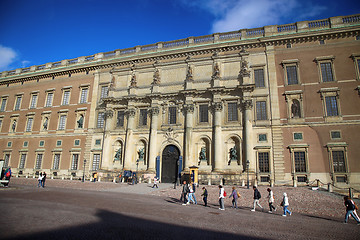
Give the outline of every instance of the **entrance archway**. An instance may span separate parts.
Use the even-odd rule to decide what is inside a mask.
[[[167,145],[163,151],[162,155],[161,176],[161,182],[168,183],[174,183],[176,180],[176,178],[178,170],[178,164],[177,164],[179,159],[180,153],[179,149],[176,146],[172,145]]]

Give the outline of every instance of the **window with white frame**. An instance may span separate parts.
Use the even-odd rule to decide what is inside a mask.
[[[177,110],[176,106],[170,106],[168,109],[168,124],[176,124],[177,122]]]
[[[1,99],[1,104],[0,111],[2,112],[6,110],[6,107],[7,99],[8,98],[4,97],[2,98]]]
[[[81,88],[80,103],[87,103],[88,93],[89,88],[87,87],[83,87]]]
[[[38,96],[38,94],[31,94],[31,96],[30,109],[32,109],[36,108]]]
[[[22,153],[20,157],[20,162],[19,167],[20,169],[24,169],[25,165],[26,159],[27,154],[26,153]]]
[[[358,54],[352,54],[351,56],[354,62],[355,69],[357,80],[360,80],[360,53],[356,53]]]
[[[267,112],[266,101],[256,101],[256,120],[267,120]]]
[[[337,116],[339,115],[338,111],[338,107],[337,100],[336,96],[327,96],[325,97],[326,111],[326,115],[329,116]]]
[[[264,70],[265,69],[255,69],[254,72],[255,87],[258,88],[263,88],[265,87]]]
[[[33,117],[28,117],[26,127],[26,132],[31,132],[32,130],[33,121]]]
[[[51,107],[53,103],[53,100],[54,92],[50,91],[51,92],[47,92],[46,103],[45,102],[45,107]]]
[[[60,161],[60,157],[61,155],[57,153],[55,154],[54,154],[53,169],[53,170],[57,170],[59,169]]]
[[[108,93],[109,87],[107,86],[101,86],[101,90],[100,99],[102,99],[108,97]]]
[[[238,106],[237,102],[230,102],[226,105],[228,105],[228,119],[229,123],[231,121],[238,121]]]
[[[10,158],[10,153],[6,153],[4,157],[4,167],[8,167],[9,166]]]
[[[282,63],[284,70],[285,81],[286,85],[295,85],[300,83],[299,72],[299,61],[298,59],[295,59],[291,60],[286,60],[282,61]]]
[[[99,170],[100,160],[100,154],[95,154],[93,155],[92,170],[95,171]]]
[[[97,128],[103,128],[104,126],[105,118],[104,120],[105,114],[104,112],[100,112],[98,113],[97,124]]]
[[[319,70],[320,82],[331,82],[336,81],[334,70],[333,62],[335,58],[334,56],[325,56],[323,57],[319,57],[315,58],[315,61],[317,65]]]
[[[67,115],[65,114],[61,114],[59,118],[59,121],[58,130],[65,130]]]
[[[332,157],[333,167],[334,173],[342,173],[346,172],[345,155],[343,150],[333,150],[335,151],[331,151]]]
[[[201,123],[205,123],[209,122],[208,109],[208,104],[203,104],[199,105],[199,122]]]
[[[42,164],[43,154],[42,153],[38,153],[36,158],[36,162],[35,169],[41,169]]]
[[[70,89],[65,90],[63,92],[63,96],[62,105],[68,105],[70,100]]]
[[[14,105],[14,110],[20,110],[22,98],[22,95],[18,95],[20,96],[16,96],[15,107]]]
[[[79,155],[80,154],[73,154],[72,157],[71,170],[76,170],[78,169]]]

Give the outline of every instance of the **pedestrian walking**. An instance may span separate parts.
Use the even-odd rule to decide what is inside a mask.
[[[94,177],[93,182],[96,182],[98,177],[98,175],[96,171],[93,175],[93,179]]]
[[[195,191],[196,193],[196,184],[194,183],[192,183],[192,188],[193,192],[192,196],[196,204],[197,204],[196,196]]]
[[[153,189],[156,185],[156,188],[158,188],[158,178],[156,177],[154,177],[154,185],[152,187]]]
[[[346,224],[348,221],[349,215],[351,215],[357,222],[359,226],[360,224],[360,220],[354,213],[354,211],[358,209],[358,208],[351,198],[347,196],[345,196],[344,199],[344,204],[346,208],[346,211],[344,223]]]
[[[256,205],[258,205],[263,211],[263,207],[260,205],[259,201],[261,197],[261,195],[259,191],[256,186],[253,186],[254,194],[253,200],[254,199],[253,205],[253,209],[251,209],[251,211],[255,211],[256,209]]]
[[[193,184],[192,186],[190,183],[189,188],[188,200],[186,204],[189,205],[190,203],[190,201],[194,203],[194,204],[198,204],[197,203],[194,193]]]
[[[288,212],[291,217],[292,213],[291,210],[290,212],[288,208],[289,204],[288,197],[286,193],[283,193],[283,199],[281,203],[281,207],[282,205],[283,207],[284,212],[282,216],[284,217],[288,216],[287,215]]]
[[[208,192],[206,188],[205,187],[201,188],[203,189],[203,193],[200,195],[203,196],[204,206],[207,207],[207,202]]]
[[[5,180],[9,181],[3,184],[5,185],[3,186],[8,187],[10,181],[11,175],[12,177],[12,172],[10,167],[8,167],[4,174],[5,176]]]
[[[238,200],[240,194],[239,194],[235,188],[236,187],[232,187],[232,192],[230,196],[229,197],[229,198],[233,197],[232,202],[232,208],[238,209],[236,208],[238,208],[237,204],[237,200]]]
[[[42,181],[43,177],[42,172],[39,173],[38,182],[38,187],[42,187]]]
[[[220,208],[218,209],[223,210],[225,210],[224,205],[224,200],[226,193],[222,185],[219,185],[219,202]]]
[[[273,205],[274,201],[274,196],[273,192],[269,187],[267,190],[268,192],[268,196],[269,208],[269,210],[270,208],[269,213],[272,213],[272,210],[276,211],[276,209]]]
[[[43,189],[45,186],[46,176],[46,172],[43,172],[42,180],[41,183]]]
[[[182,192],[180,200],[181,202],[183,199],[183,205],[186,205],[187,201],[187,195],[189,191],[189,189],[188,185],[186,181],[183,181],[183,185]]]

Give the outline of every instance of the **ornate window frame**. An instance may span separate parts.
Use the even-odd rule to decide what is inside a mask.
[[[331,55],[329,56],[325,56],[317,57],[313,60],[316,62],[318,69],[319,81],[320,83],[335,82],[337,81],[336,76],[334,65],[334,62],[335,56]],[[321,64],[323,64],[324,63],[330,63],[331,67],[332,75],[332,81],[323,81],[323,76],[321,68]]]
[[[292,85],[299,85],[301,84],[301,80],[299,68],[299,60],[297,59],[290,59],[288,60],[283,60],[281,63],[282,67],[283,65],[284,75],[284,82],[285,86]],[[287,67],[292,67],[295,66],[296,68],[297,79],[297,83],[289,84],[289,81],[287,71]]]
[[[307,181],[305,182],[308,182],[310,174],[309,158],[308,151],[309,145],[307,144],[291,144],[288,146],[289,152],[290,150],[291,168],[291,173],[293,177],[294,180],[298,181],[298,177],[303,178],[304,176]],[[295,152],[304,152],[305,154],[304,153],[306,167],[306,171],[304,172],[298,172],[296,171],[295,156]]]
[[[351,55],[352,60],[353,58],[356,75],[356,78],[359,82],[360,80],[360,53],[355,53]],[[359,89],[359,93],[360,95],[360,91]]]
[[[36,109],[36,108],[38,104],[39,95],[39,91],[33,91],[35,92],[31,92],[30,94],[29,109]],[[34,99],[35,96],[35,101]]]
[[[337,179],[339,177],[345,178],[346,183],[349,183],[349,168],[347,152],[348,152],[348,144],[345,142],[337,142],[335,143],[331,142],[326,145],[328,152],[329,163],[330,171],[330,176],[333,182],[338,182]],[[336,172],[334,171],[333,154],[334,151],[343,151],[344,155],[345,171],[346,172]]]
[[[256,178],[258,182],[262,183],[266,182],[270,182],[272,178],[273,168],[273,161],[271,151],[271,146],[256,146],[255,145],[254,150],[256,150]],[[269,160],[268,158],[269,164],[269,172],[260,172],[259,163],[259,153],[268,153],[268,154]],[[267,181],[262,181],[262,179],[267,179]]]
[[[66,109],[64,110],[62,110],[58,112],[58,121],[57,130],[60,131],[65,131],[67,128],[68,112],[68,110]],[[63,121],[65,122],[62,122]]]
[[[326,122],[330,122],[342,120],[341,108],[340,105],[339,97],[340,89],[337,87],[333,87],[335,88],[321,88],[319,91],[323,106],[323,115],[325,119]],[[332,116],[328,116],[328,111],[326,101],[326,97],[334,97],[336,98],[336,102],[338,115]]]
[[[303,122],[305,121],[304,114],[304,108],[303,103],[304,105],[303,98],[303,91],[301,90],[295,90],[293,91],[285,91],[284,96],[285,94],[285,99],[287,106],[287,117],[289,122],[295,122],[293,123]],[[297,100],[298,101],[300,105],[300,109],[299,112],[300,116],[299,117],[293,116],[293,112],[292,108],[293,100]]]
[[[46,95],[44,107],[51,107],[53,106],[54,96],[55,98],[54,94],[55,96],[55,89],[49,89],[45,91],[46,93]],[[51,96],[51,98],[49,101],[49,96]]]
[[[61,105],[63,106],[70,105],[71,93],[72,86],[66,86],[68,87],[63,87],[62,90],[62,94]],[[65,99],[65,93],[68,92],[69,92],[68,99],[67,97],[67,102],[64,103]]]

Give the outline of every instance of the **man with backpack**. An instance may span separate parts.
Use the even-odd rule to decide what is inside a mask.
[[[357,207],[354,202],[349,198],[351,197],[345,196],[344,199],[344,204],[346,207],[346,213],[344,223],[346,224],[348,220],[350,214],[357,222],[359,226],[360,224],[360,220],[354,213],[355,210],[356,212]]]
[[[263,207],[259,204],[259,201],[261,197],[261,195],[259,191],[256,186],[253,186],[254,194],[253,210],[252,208],[251,211],[255,212],[256,205],[258,205],[263,211]]]

